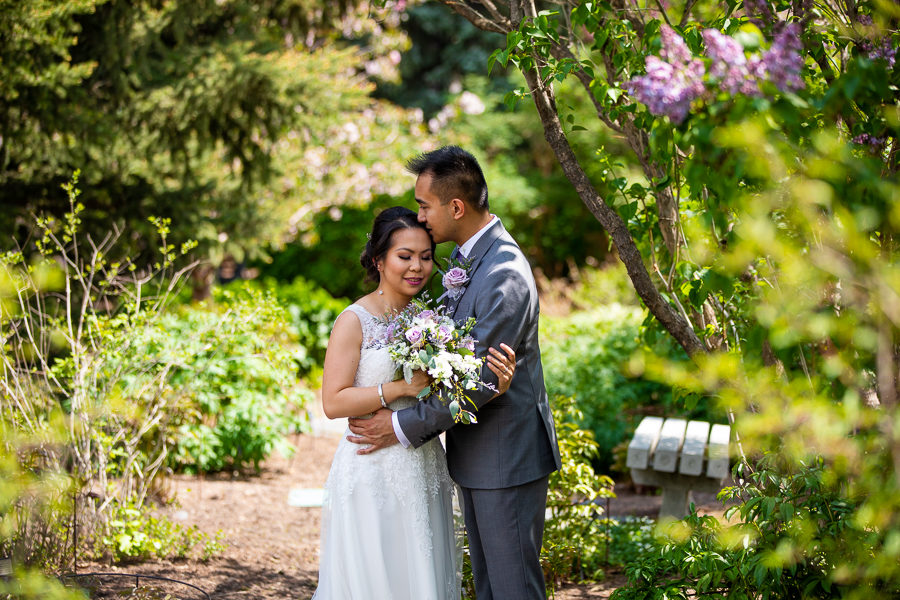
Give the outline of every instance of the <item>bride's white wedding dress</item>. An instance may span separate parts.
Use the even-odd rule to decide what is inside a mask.
[[[360,446],[343,439],[336,451],[326,485],[323,509],[318,587],[313,600],[458,600],[460,596],[459,560],[454,529],[452,496],[453,484],[448,474],[443,449],[437,438],[417,449],[407,449],[398,444],[366,455],[356,454]],[[391,381],[397,369],[386,350],[376,344],[385,327],[361,306],[354,304],[345,309],[356,314],[362,324],[363,340],[354,386],[367,387]],[[415,398],[398,399],[389,406],[395,411],[415,404]]]

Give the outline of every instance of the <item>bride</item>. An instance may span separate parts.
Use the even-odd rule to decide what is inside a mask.
[[[318,589],[313,600],[458,600],[460,596],[460,563],[454,529],[451,495],[453,487],[438,438],[416,449],[396,445],[373,454],[357,455],[359,446],[343,439],[336,451],[327,482],[323,509]],[[335,321],[326,353],[322,389],[324,413],[330,418],[365,415],[387,407],[394,410],[414,405],[416,394],[430,383],[430,378],[418,370],[410,383],[394,378],[395,368],[385,348],[377,346],[384,327],[380,319],[402,309],[423,288],[433,271],[434,242],[413,211],[395,206],[378,214],[361,259],[369,279],[377,282],[377,289],[344,310]],[[503,344],[507,357],[492,347],[487,366],[499,377],[499,394],[508,389],[515,363],[515,353]]]

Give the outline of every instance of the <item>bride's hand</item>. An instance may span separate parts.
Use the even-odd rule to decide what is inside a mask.
[[[498,391],[497,396],[504,394],[509,389],[516,367],[516,355],[514,350],[503,342],[500,345],[504,351],[505,355],[498,350],[494,348],[489,349],[490,354],[487,356],[488,366],[493,373],[497,375],[498,379]]]
[[[423,388],[430,386],[434,379],[424,371],[418,369],[413,372],[413,376],[411,381],[408,385],[410,391],[409,396],[416,396]]]

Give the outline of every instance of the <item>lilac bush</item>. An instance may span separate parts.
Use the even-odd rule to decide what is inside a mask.
[[[702,33],[709,65],[708,70],[702,60],[694,57],[682,38],[670,27],[663,25],[661,29],[662,48],[659,57],[651,55],[645,58],[646,74],[632,79],[623,86],[654,115],[669,117],[673,122],[680,123],[686,118],[692,102],[704,96],[707,91],[707,86],[730,94],[761,95],[760,82],[769,81],[781,92],[801,90],[804,84],[800,75],[803,66],[802,45],[799,36],[799,26],[791,22],[783,26],[765,53],[748,56],[739,41],[714,29],[706,29]]]

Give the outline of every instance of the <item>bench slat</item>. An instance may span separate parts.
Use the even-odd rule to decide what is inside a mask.
[[[657,444],[664,419],[659,417],[644,417],[635,431],[633,438],[629,444],[627,454],[627,467],[631,469],[646,469],[649,463],[649,460]]]
[[[707,476],[714,478],[722,478],[728,475],[730,465],[729,454],[730,426],[721,424],[714,424],[711,429],[708,445],[708,454],[709,458],[707,468]]]
[[[689,421],[687,427],[679,464],[679,473],[687,475],[697,476],[702,474],[707,441],[710,429],[710,423],[702,421]]]
[[[653,454],[653,468],[658,471],[667,472],[671,473],[675,472],[677,463],[678,455],[681,448],[688,422],[683,419],[676,419],[670,418],[665,421],[662,428],[655,452]]]

